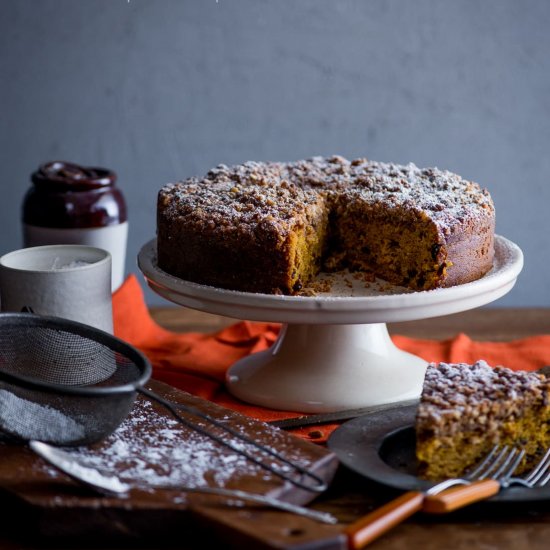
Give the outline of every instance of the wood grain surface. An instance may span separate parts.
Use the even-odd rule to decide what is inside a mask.
[[[550,334],[550,310],[543,308],[481,308],[440,317],[405,322],[389,323],[388,328],[390,333],[413,337],[440,340],[450,338],[462,332],[479,341],[505,341],[540,334]],[[161,326],[177,332],[193,331],[206,332],[218,330],[237,321],[236,319],[214,315],[186,308],[170,307],[156,307],[151,309],[152,316]]]

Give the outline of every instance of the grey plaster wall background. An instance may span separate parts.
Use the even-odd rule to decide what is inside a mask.
[[[203,172],[217,163],[237,163],[249,160],[293,160],[314,155],[340,154],[450,169],[489,188],[497,207],[497,232],[520,244],[525,254],[525,268],[512,292],[493,306],[550,306],[550,246],[548,242],[550,180],[550,2],[543,0],[277,0],[0,0],[0,254],[21,247],[20,207],[32,171],[42,162],[59,159],[115,169],[128,203],[131,227],[126,271],[138,273],[136,257],[141,245],[154,236],[156,193],[164,183]],[[148,290],[146,299],[153,304],[168,304]]]

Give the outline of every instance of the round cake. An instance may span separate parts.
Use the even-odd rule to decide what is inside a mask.
[[[159,268],[182,279],[222,288],[249,292],[297,294],[321,271],[347,269],[364,272],[412,290],[426,290],[465,283],[481,278],[492,266],[494,251],[495,209],[489,193],[477,184],[448,171],[359,159],[351,161],[336,155],[330,158],[316,157],[291,163],[269,162],[250,162],[230,167],[220,165],[203,176],[165,185],[159,192],[157,206],[157,250]]]

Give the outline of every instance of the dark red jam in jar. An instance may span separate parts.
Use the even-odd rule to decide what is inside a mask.
[[[126,202],[120,189],[116,187],[116,174],[110,169],[91,167],[83,167],[73,163],[54,161],[43,164],[32,175],[32,186],[25,195],[22,212],[24,240],[25,247],[53,244],[83,244],[108,250],[112,257],[112,286],[114,291],[123,282],[128,228]]]

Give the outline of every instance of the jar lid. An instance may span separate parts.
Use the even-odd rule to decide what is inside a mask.
[[[62,161],[53,161],[41,165],[31,176],[33,184],[40,186],[47,185],[50,189],[52,186],[64,190],[87,190],[114,185],[117,178],[116,174],[112,171],[104,168],[92,167],[83,167],[76,164]]]

